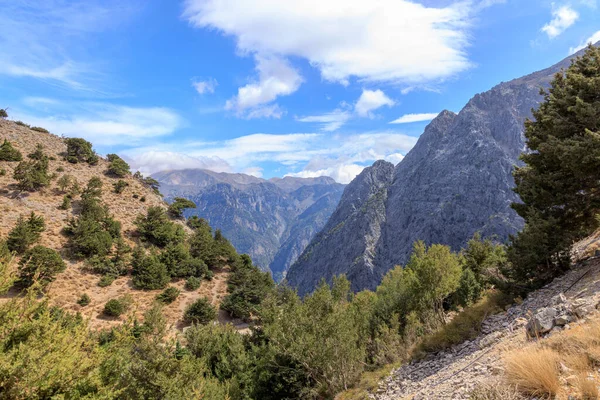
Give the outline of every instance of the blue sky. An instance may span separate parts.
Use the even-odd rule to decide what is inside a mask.
[[[600,5],[594,0],[425,0],[417,1],[395,0],[246,0],[128,1],[0,0],[0,107],[9,107],[9,118],[44,127],[59,135],[83,137],[93,142],[99,154],[114,152],[124,155],[136,169],[148,174],[163,169],[197,167],[229,172],[243,172],[265,177],[289,175],[306,177],[328,175],[346,184],[367,165],[381,158],[397,163],[411,149],[431,117],[444,109],[458,112],[472,96],[497,84],[552,65],[589,41],[600,41]]]

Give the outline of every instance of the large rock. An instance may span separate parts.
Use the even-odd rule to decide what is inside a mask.
[[[543,308],[538,310],[535,315],[533,315],[529,321],[526,326],[527,335],[531,338],[535,338],[540,336],[552,330],[554,326],[554,319],[558,313],[556,309],[551,307]]]

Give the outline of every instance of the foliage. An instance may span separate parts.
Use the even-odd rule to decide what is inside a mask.
[[[18,254],[24,253],[30,246],[39,241],[41,234],[45,229],[45,223],[43,217],[37,215],[32,211],[27,220],[24,219],[22,215],[18,218],[16,226],[9,232],[6,244],[9,250]]]
[[[185,234],[182,226],[171,221],[169,219],[164,209],[158,206],[155,206],[148,208],[146,216],[140,215],[136,218],[135,222],[138,232],[143,240],[159,247],[164,247],[171,243],[181,242],[184,238]]]
[[[217,310],[210,302],[207,298],[201,298],[196,301],[187,307],[184,313],[184,320],[189,323],[200,324],[207,324],[217,318]]]
[[[62,202],[59,206],[59,209],[63,210],[67,210],[71,208],[72,199],[70,195],[64,195],[63,198]]]
[[[42,127],[33,126],[29,129],[39,132],[44,133],[48,133],[50,132],[46,129]]]
[[[25,252],[19,264],[18,274],[19,280],[19,284],[25,287],[29,287],[35,283],[38,283],[42,289],[55,279],[56,275],[66,269],[66,265],[58,253],[54,250],[38,245]]]
[[[90,304],[91,300],[91,299],[88,294],[84,293],[83,293],[79,299],[78,298],[77,304],[83,307],[84,307]]]
[[[169,304],[175,301],[181,292],[176,287],[170,286],[158,295],[157,294],[156,300],[160,301],[160,302],[165,304]]]
[[[516,190],[523,203],[514,203],[513,207],[526,223],[525,229],[512,239],[509,256],[512,266],[507,272],[509,278],[519,291],[524,292],[540,287],[570,267],[569,251],[571,244],[591,234],[599,225],[595,217],[600,211],[600,182],[597,178],[597,172],[600,167],[600,103],[597,98],[598,84],[600,77],[600,48],[589,45],[584,55],[575,59],[567,70],[556,74],[548,91],[541,91],[545,98],[538,110],[533,112],[534,120],[525,122],[525,133],[529,152],[521,154],[521,159],[525,165],[515,169],[514,173]]]
[[[110,175],[122,178],[130,174],[130,168],[129,164],[125,162],[122,158],[115,154],[107,154],[107,158],[110,163],[107,172]]]
[[[0,109],[0,118],[8,118],[8,114],[6,110],[7,109]]]
[[[189,291],[194,291],[198,289],[201,285],[202,280],[194,276],[191,276],[193,277],[188,278],[185,283],[185,289]]]
[[[61,192],[66,192],[67,188],[69,187],[73,184],[74,180],[72,176],[67,174],[63,174],[58,180],[57,182],[57,186]]]
[[[51,179],[48,173],[48,167],[49,159],[43,152],[43,147],[38,144],[34,153],[27,155],[32,161],[21,161],[14,170],[13,178],[18,181],[17,185],[20,190],[33,191],[39,190],[41,188],[49,185]]]
[[[168,209],[168,213],[171,217],[176,218],[183,218],[183,210],[190,208],[196,208],[196,204],[192,201],[184,198],[179,197],[175,197],[174,202],[169,205]]]
[[[99,159],[92,148],[92,144],[89,142],[82,138],[65,138],[65,143],[67,146],[67,154],[65,158],[67,162],[73,163],[86,162],[91,165],[95,165]]]
[[[12,146],[11,142],[5,139],[3,143],[0,147],[0,161],[22,161],[22,155],[20,151],[16,149]]]
[[[129,184],[125,181],[121,179],[114,183],[113,184],[113,189],[114,193],[119,194],[123,192],[125,188],[129,186]]]
[[[170,281],[170,277],[164,264],[162,264],[157,256],[153,254],[147,255],[142,248],[138,247],[134,251],[132,258],[132,283],[136,289],[143,289],[152,290],[164,288]]]
[[[158,257],[161,263],[164,264],[170,276],[175,277],[185,277],[194,275],[195,271],[191,268],[188,268],[188,264],[187,262],[190,258],[189,250],[184,243],[169,243],[159,255]]]

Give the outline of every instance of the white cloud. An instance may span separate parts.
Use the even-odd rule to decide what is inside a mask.
[[[401,124],[417,122],[428,121],[433,119],[439,114],[433,113],[415,113],[413,114],[406,114],[393,121],[390,122],[390,124]]]
[[[338,129],[346,123],[351,117],[351,113],[347,111],[341,109],[337,109],[332,112],[320,115],[301,117],[303,118],[297,118],[297,121],[301,122],[312,123],[316,123],[321,124],[321,130],[326,132],[330,132],[334,131]]]
[[[586,40],[581,43],[577,46],[575,47],[571,47],[569,51],[569,54],[573,54],[583,49],[589,44],[595,44],[600,41],[600,30],[593,34]]]
[[[355,106],[355,110],[358,115],[363,117],[372,116],[371,112],[383,106],[392,106],[396,103],[385,94],[382,90],[363,90],[363,91],[357,102]]]
[[[580,3],[583,5],[591,8],[594,9],[597,7],[597,1],[595,0],[580,0]]]
[[[283,58],[271,56],[267,57],[258,55],[255,57],[256,63],[256,68],[258,72],[258,80],[239,88],[236,96],[226,102],[226,109],[235,111],[240,115],[245,115],[250,118],[268,117],[279,118],[282,114],[278,106],[272,104],[264,106],[273,102],[277,97],[293,94],[299,87],[302,82],[302,78],[298,72]]]
[[[465,51],[468,45],[470,22],[473,13],[481,9],[474,1],[458,2],[450,6],[434,8],[406,0],[379,0],[375,1],[353,0],[308,0],[304,1],[254,0],[251,5],[245,0],[186,0],[183,15],[194,27],[216,29],[224,34],[235,37],[240,54],[275,54],[285,57],[294,56],[304,58],[321,71],[323,79],[345,83],[352,77],[372,81],[419,83],[447,78],[470,67]],[[498,1],[487,1],[490,5]]]
[[[83,137],[91,141],[94,145],[101,146],[121,145],[132,146],[140,143],[149,138],[155,138],[171,134],[183,124],[182,118],[172,110],[160,107],[153,107],[141,108],[99,103],[73,104],[56,102],[52,103],[45,99],[47,105],[53,105],[57,108],[48,110],[48,116],[41,116],[35,112],[16,110],[13,114],[14,118],[25,121],[30,124],[43,127],[55,134],[68,136]],[[61,111],[65,108],[70,108],[70,116],[62,116]],[[32,104],[30,98],[28,103]]]
[[[286,174],[285,176],[289,176],[303,178],[311,178],[323,176],[327,176],[332,178],[337,182],[346,184],[353,180],[365,167],[352,163],[340,163],[327,168],[312,170],[303,170],[299,172]]]
[[[218,84],[218,83],[215,78],[210,78],[210,79],[203,81],[194,81],[193,80],[192,85],[196,91],[200,94],[210,93],[214,93],[215,89]]]
[[[553,10],[552,15],[553,17],[551,21],[542,27],[541,31],[545,32],[551,40],[552,39],[558,36],[575,23],[579,17],[579,14],[569,6],[565,5]]]
[[[194,157],[181,153],[167,151],[149,150],[138,150],[133,152],[129,151],[123,152],[123,157],[131,166],[133,171],[139,171],[146,176],[160,171],[172,170],[189,169],[194,168],[207,169],[218,172],[232,172],[231,166],[224,160],[214,157]]]
[[[259,167],[251,167],[244,169],[242,172],[248,175],[250,175],[261,178],[263,174],[263,168]]]

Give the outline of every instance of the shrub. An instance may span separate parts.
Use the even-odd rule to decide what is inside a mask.
[[[0,109],[0,118],[8,118],[8,114],[6,110],[7,109]]]
[[[558,392],[560,388],[559,371],[559,358],[557,353],[550,349],[536,348],[526,348],[513,353],[506,357],[505,364],[506,377],[511,384],[516,386],[523,392],[533,396],[555,396]]]
[[[189,323],[202,324],[207,324],[217,318],[217,310],[210,302],[207,298],[201,298],[196,301],[187,307],[184,314],[184,320]]]
[[[176,197],[173,202],[173,203],[169,205],[168,210],[169,215],[174,218],[183,218],[183,210],[190,208],[196,208],[196,204],[190,200],[180,197]]]
[[[192,276],[199,278],[205,277],[211,272],[208,268],[206,264],[200,259],[194,258],[187,258],[179,263],[176,268],[172,271],[171,275],[175,277],[179,277],[183,278]]]
[[[30,125],[25,123],[21,121],[14,121],[14,123],[20,126],[25,126],[23,127],[31,128],[31,126]]]
[[[74,180],[74,179],[71,175],[65,174],[59,178],[57,182],[57,186],[61,192],[66,192],[67,188],[71,186]]]
[[[82,296],[78,299],[77,304],[78,304],[83,307],[84,307],[90,304],[91,300],[91,299],[88,294],[85,293],[81,295]]]
[[[169,283],[170,279],[165,265],[160,262],[157,256],[153,255],[146,255],[142,249],[138,247],[135,250],[132,259],[132,283],[136,289],[145,289],[149,290],[162,289]]]
[[[170,276],[175,277],[185,277],[194,275],[195,270],[192,270],[193,264],[191,267],[186,262],[190,257],[189,251],[184,243],[170,243],[165,248],[158,256],[159,260],[165,265]]]
[[[69,195],[64,195],[63,198],[61,205],[60,204],[59,209],[63,210],[67,210],[71,208],[71,201],[72,203],[71,196]]]
[[[194,291],[198,289],[201,285],[201,279],[198,278],[194,276],[192,276],[186,280],[185,287],[186,290],[190,291]]]
[[[183,227],[169,220],[164,209],[158,206],[148,208],[146,216],[141,215],[136,218],[135,223],[142,240],[146,241],[158,247],[164,247],[173,242],[182,242],[185,236]]]
[[[140,199],[140,202],[145,202],[146,201],[146,197],[144,196],[143,195]]]
[[[115,280],[116,279],[114,275],[110,274],[106,274],[108,275],[103,275],[98,282],[98,286],[104,288],[102,287],[107,287],[111,285]]]
[[[110,175],[122,178],[129,174],[130,174],[130,166],[121,158],[115,154],[108,154],[107,157],[110,163],[107,172]]]
[[[41,159],[35,159],[32,161],[21,161],[14,170],[13,178],[17,181],[17,185],[20,190],[33,191],[39,190],[41,188],[49,185],[51,178],[48,173],[48,158],[43,158]]]
[[[103,311],[105,315],[114,317],[118,317],[128,310],[133,300],[128,296],[124,296],[117,299],[111,299],[106,303]]]
[[[56,172],[63,172],[65,171],[64,167],[60,166],[56,169]]]
[[[114,193],[119,194],[121,194],[124,190],[125,188],[129,186],[129,184],[125,181],[121,179],[114,183],[113,182],[113,187]]]
[[[175,287],[171,286],[171,287],[166,288],[163,292],[158,295],[157,294],[156,300],[157,300],[165,304],[169,304],[175,301],[179,295],[180,294],[180,290]]]
[[[30,128],[32,130],[44,133],[48,133],[50,132],[46,129],[41,127],[34,126]]]
[[[9,141],[5,139],[3,143],[0,147],[0,161],[22,161],[22,156],[21,152],[14,148]]]
[[[3,168],[1,169],[0,170],[0,176],[6,176],[7,171],[5,171],[7,170]]]
[[[9,250],[21,254],[25,252],[29,247],[40,239],[42,233],[45,229],[45,223],[43,217],[37,215],[32,211],[27,221],[21,216],[20,216],[15,227],[10,231],[6,242]]]
[[[66,265],[58,253],[54,250],[38,245],[27,251],[23,256],[19,264],[19,269],[18,274],[20,284],[27,288],[37,281],[43,287],[54,280],[56,275],[66,269]]]
[[[92,144],[84,139],[82,138],[66,138],[65,142],[67,146],[67,151],[66,160],[71,163],[86,162],[91,165],[95,165],[99,159],[92,148]]]

